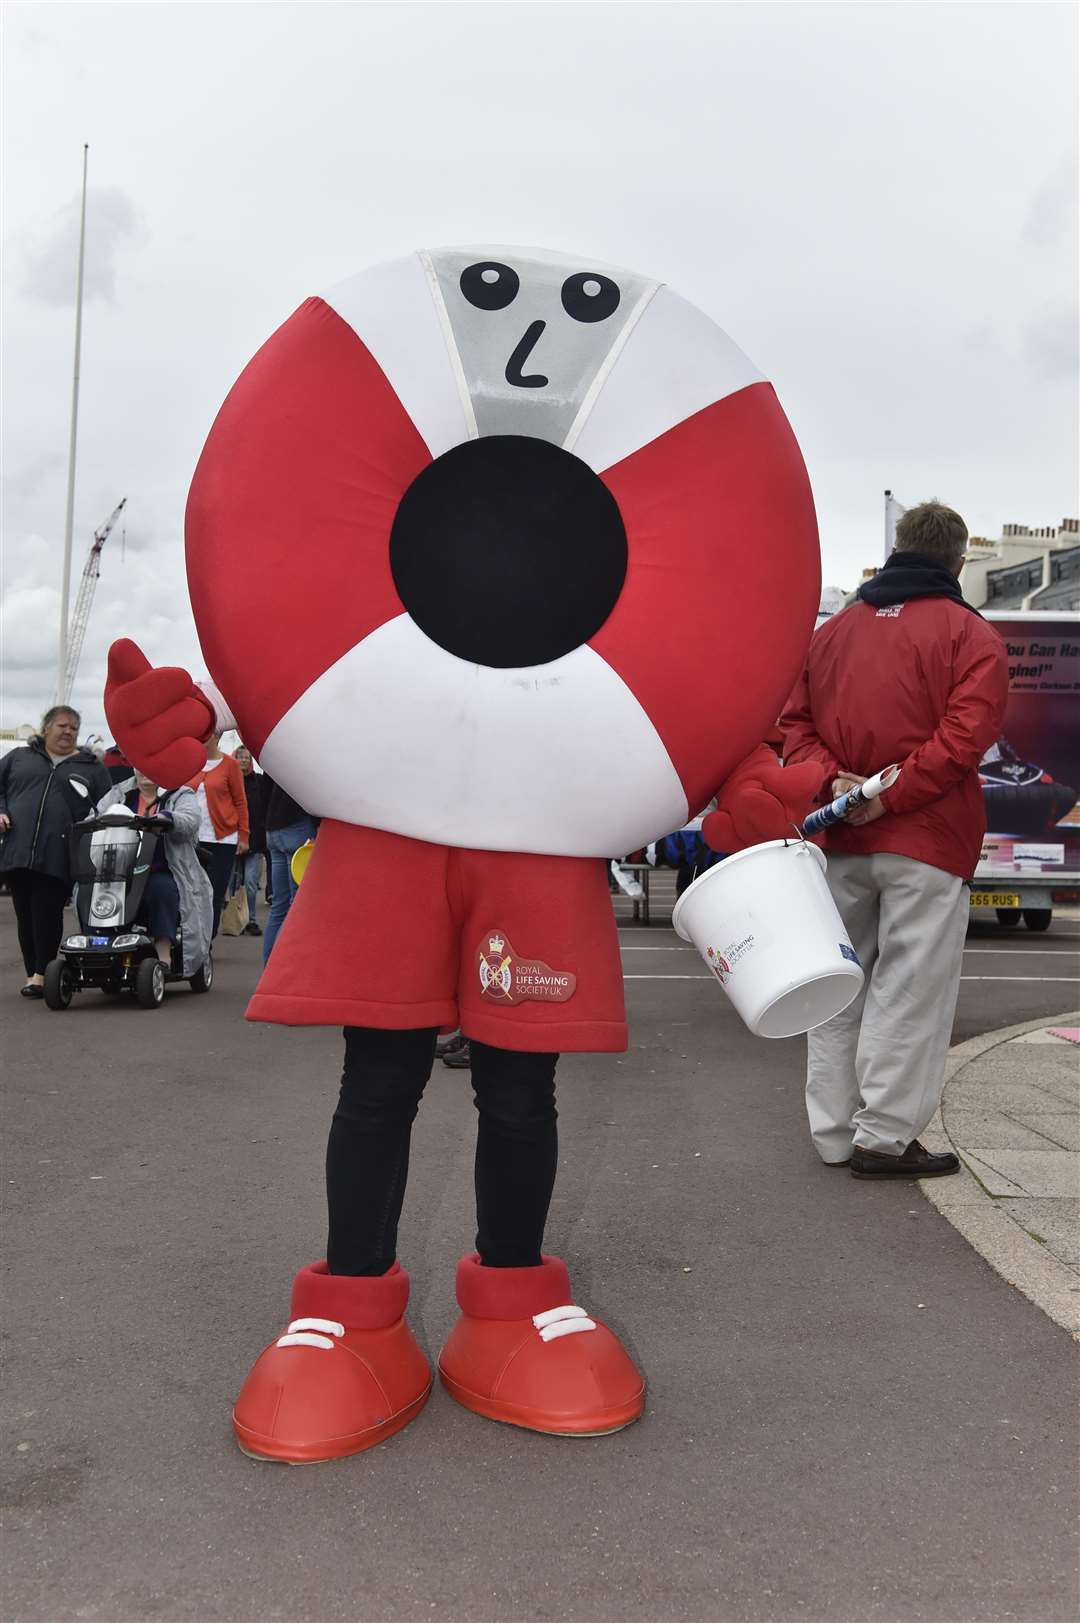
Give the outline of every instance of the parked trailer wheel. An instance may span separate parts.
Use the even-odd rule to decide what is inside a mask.
[[[165,966],[156,958],[144,960],[139,966],[136,975],[135,992],[138,1003],[142,1008],[151,1009],[159,1007],[163,1001],[165,992]]]
[[[1019,908],[997,908],[996,913],[998,923],[1007,928],[1014,928],[1020,924],[1023,911]]]
[[[75,988],[74,978],[65,960],[57,957],[48,964],[44,979],[44,1000],[50,1009],[61,1010],[68,1008],[72,1000]]]
[[[1039,933],[1043,932],[1049,929],[1052,919],[1052,909],[1040,909],[1024,908],[1023,913],[1024,922],[1028,930]]]

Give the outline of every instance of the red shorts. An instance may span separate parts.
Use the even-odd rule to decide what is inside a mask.
[[[247,1011],[247,1018],[291,1025],[340,1025],[400,1029],[460,1027],[467,1036],[506,1049],[537,1052],[623,1051],[627,1044],[620,953],[604,865],[602,860],[455,849],[330,820],[323,822],[306,873]]]

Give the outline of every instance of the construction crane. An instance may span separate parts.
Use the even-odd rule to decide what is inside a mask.
[[[66,656],[58,696],[58,703],[69,703],[100,570],[100,557],[105,543],[127,501],[126,496],[119,503],[101,527],[95,532],[89,554],[82,575],[79,589],[69,624]]]

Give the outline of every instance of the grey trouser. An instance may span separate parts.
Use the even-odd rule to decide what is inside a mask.
[[[957,999],[968,914],[967,893],[960,877],[904,856],[882,853],[868,856],[829,854],[827,882],[867,977],[862,992],[844,1012],[809,1033],[806,1101],[812,1139],[823,1161],[845,1162],[854,1146],[897,1155],[925,1128],[940,1103],[947,1052]]]

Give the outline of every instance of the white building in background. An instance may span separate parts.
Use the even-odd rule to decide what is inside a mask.
[[[1059,525],[1034,528],[1017,524],[1004,524],[1000,539],[970,535],[961,588],[967,601],[979,610],[1060,612],[1080,610],[1080,518],[1063,518]],[[864,568],[861,579],[865,581],[877,574],[877,568]],[[828,616],[823,591],[818,623]]]
[[[36,729],[29,724],[23,723],[11,729],[0,729],[0,757],[8,753],[11,749],[23,746],[35,735]]]
[[[1034,528],[1017,524],[1005,524],[998,540],[975,536],[969,537],[967,558],[962,578],[963,593],[972,606],[981,609],[1056,612],[1080,609],[1080,518],[1064,518],[1059,525]]]
[[[841,588],[834,586],[822,586],[816,622],[817,627],[844,607],[848,599],[848,594]]]

